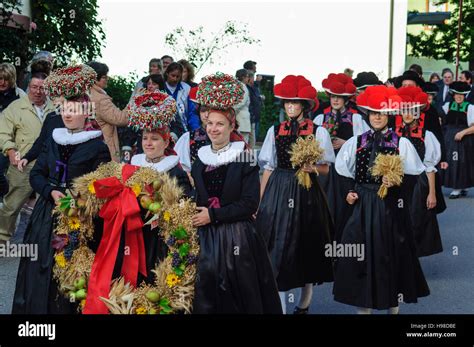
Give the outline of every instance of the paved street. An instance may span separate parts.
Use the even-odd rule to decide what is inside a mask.
[[[431,295],[425,298],[421,298],[418,304],[401,304],[401,313],[416,314],[453,314],[474,313],[474,268],[473,264],[474,256],[474,190],[465,198],[454,200],[447,200],[448,208],[439,218],[444,249],[444,253],[421,259],[421,263],[431,291]],[[0,258],[0,314],[7,314],[11,312],[11,304],[19,259]],[[334,301],[331,294],[332,284],[327,284],[315,287],[310,313],[321,314],[350,314],[355,312],[354,308]],[[15,243],[21,239],[25,225],[25,215],[23,215],[19,225],[18,231],[14,238]],[[292,291],[297,303],[298,295],[298,290]],[[459,255],[453,255],[453,247],[457,247]],[[288,312],[292,312],[294,305],[289,305]]]

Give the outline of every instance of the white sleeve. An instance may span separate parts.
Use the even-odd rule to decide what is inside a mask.
[[[313,123],[319,126],[323,126],[324,114],[320,114],[318,115],[314,118]]]
[[[191,171],[191,166],[190,143],[190,133],[186,132],[179,138],[174,147],[174,149],[179,157],[179,161],[184,171],[189,172]]]
[[[354,136],[358,136],[370,130],[370,128],[360,114],[355,113],[352,118],[353,120],[353,134]]]
[[[442,107],[443,110],[446,115],[447,115],[447,114],[449,111],[449,102],[446,102]]]
[[[414,147],[408,139],[402,137],[399,140],[399,153],[402,159],[404,168],[404,173],[410,175],[419,175],[426,170],[424,165]]]
[[[268,129],[263,145],[259,153],[258,159],[260,167],[262,167],[266,170],[273,171],[277,166],[277,156],[275,143],[274,130],[274,125]]]
[[[355,179],[356,160],[357,140],[357,136],[353,136],[343,144],[336,158],[335,167],[336,170],[339,175],[350,178]]]
[[[326,129],[321,126],[320,125],[317,129],[316,134],[316,138],[319,142],[320,143],[320,147],[324,150],[324,157],[322,161],[318,162],[319,164],[326,163],[334,163],[335,161],[335,155],[331,139],[329,133]]]
[[[468,126],[470,127],[474,125],[474,104],[473,106],[472,104],[468,106],[467,114],[467,118]]]
[[[440,144],[432,132],[426,130],[425,139],[425,154],[423,162],[426,168],[426,172],[437,172],[435,167],[439,162],[441,158],[441,149]]]

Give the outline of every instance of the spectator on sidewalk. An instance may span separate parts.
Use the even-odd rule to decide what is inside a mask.
[[[194,82],[195,75],[195,71],[194,67],[191,63],[184,59],[182,59],[177,62],[183,66],[183,70],[182,81],[186,83],[192,88],[197,86],[198,84]]]
[[[148,79],[150,75],[162,75],[163,73],[163,67],[161,59],[156,58],[152,58],[149,62],[149,75],[146,76],[139,80],[136,84],[133,92],[132,93],[130,100],[135,96],[137,92],[141,89],[147,88],[145,79]]]
[[[459,79],[459,81],[468,83],[468,84],[470,87],[471,88],[469,93],[466,96],[465,100],[470,103],[473,104],[474,104],[474,86],[472,82],[472,74],[470,71],[466,70],[465,70],[461,72]]]
[[[435,83],[438,85],[439,91],[436,98],[438,113],[444,117],[445,115],[442,107],[445,103],[453,101],[453,96],[449,93],[450,85],[453,81],[453,73],[451,69],[445,68],[442,72],[442,80]]]
[[[91,89],[90,94],[90,98],[95,108],[95,118],[103,133],[104,140],[108,147],[113,161],[120,162],[121,156],[117,126],[126,126],[128,123],[128,115],[125,110],[121,110],[115,106],[110,96],[108,96],[104,89],[107,88],[109,70],[106,64],[94,61],[93,61],[86,64],[94,69],[97,75],[97,80],[95,84]]]
[[[253,72],[249,72],[249,77],[247,87],[249,91],[250,102],[249,107],[251,122],[250,147],[254,148],[258,138],[258,134],[260,121],[260,115],[263,105],[263,104],[259,89],[255,87],[254,83],[255,79],[255,76]]]
[[[8,63],[2,63],[0,66],[0,114],[14,101],[27,94],[21,89],[17,87],[16,82],[16,69],[12,64]],[[7,157],[0,153],[0,198],[1,200],[8,190],[8,183],[5,176],[5,172],[8,167],[9,161]]]
[[[247,86],[250,76],[248,70],[244,69],[239,69],[236,73],[237,80],[244,84],[243,88],[244,92],[244,96],[241,102],[234,107],[238,126],[238,130],[241,134],[247,144],[250,144],[251,123],[249,107],[250,105],[250,101],[249,90]]]
[[[167,67],[172,63],[174,62],[174,58],[168,55],[165,55],[161,57],[162,64],[163,68],[163,71],[166,71]]]
[[[177,115],[170,125],[172,138],[176,142],[181,135],[188,131],[194,131],[200,127],[200,121],[193,102],[191,102],[189,98],[190,86],[182,81],[183,68],[181,64],[173,62],[167,68],[164,74],[166,92],[175,99],[177,106]]]
[[[33,166],[33,162],[29,163],[22,172],[18,170],[17,164],[23,153],[29,152],[29,150],[40,133],[45,116],[50,112],[54,111],[54,107],[51,101],[47,100],[43,85],[46,74],[36,73],[31,76],[28,94],[12,102],[9,106],[0,116],[0,147],[3,153],[7,155],[11,164],[6,174],[9,184],[9,191],[4,197],[3,205],[0,209],[0,240],[8,241],[14,232],[15,224],[19,211],[23,205],[28,199],[32,193],[32,189],[29,183],[29,174]]]

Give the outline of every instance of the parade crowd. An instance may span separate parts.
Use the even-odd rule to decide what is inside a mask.
[[[474,183],[474,89],[471,71],[462,71],[457,81],[449,68],[424,80],[421,66],[413,65],[400,76],[382,82],[374,72],[359,72],[354,80],[348,73],[331,73],[321,82],[328,101],[320,100],[312,82],[302,75],[288,75],[272,88],[283,115],[267,131],[260,149],[255,150],[264,98],[260,90],[262,77],[256,74],[258,64],[250,59],[232,75],[218,72],[194,82],[194,66],[185,60],[175,61],[169,54],[149,61],[149,74],[137,82],[126,108],[121,111],[107,93],[108,65],[96,61],[55,69],[53,55],[42,50],[35,56],[23,81],[17,81],[15,67],[8,63],[0,63],[0,183],[2,202],[0,209],[0,241],[6,246],[15,232],[20,210],[30,216],[23,243],[38,245],[38,259],[21,258],[13,304],[13,314],[75,313],[79,304],[64,297],[53,271],[58,249],[57,218],[52,212],[72,190],[74,180],[101,168],[107,162],[123,162],[126,168],[147,167],[174,178],[183,198],[190,198],[197,205],[191,224],[197,229],[200,250],[196,263],[192,313],[203,314],[287,314],[288,290],[302,288],[294,314],[308,314],[314,286],[332,281],[334,301],[354,306],[356,313],[368,313],[378,309],[397,315],[400,302],[414,303],[431,293],[418,259],[444,251],[437,216],[447,209],[441,187],[450,188],[449,199],[464,198]],[[142,222],[138,236],[145,268],[134,277],[133,283],[153,283],[156,275],[152,270],[167,257],[168,241],[161,236],[160,229]],[[124,228],[117,240],[118,253],[109,262],[110,272],[107,284],[127,271],[128,261],[123,252],[131,242]],[[99,285],[91,279],[87,285],[87,299],[81,304],[83,313],[107,313],[98,299]],[[110,237],[104,222],[97,221],[92,239],[88,240],[91,249],[106,258],[106,245]],[[314,159],[294,164],[307,150]],[[63,244],[72,244],[78,235],[70,232]],[[94,262],[91,278],[101,271]],[[363,253],[347,252],[357,248]]]

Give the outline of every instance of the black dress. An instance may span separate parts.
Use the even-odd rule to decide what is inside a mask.
[[[259,197],[259,170],[257,165],[252,166],[247,162],[233,162],[217,166],[205,165],[199,156],[191,167],[196,189],[196,202],[198,206],[208,207],[211,223],[198,229],[201,250],[198,263],[193,313],[202,314],[282,314],[281,306],[270,262],[264,241],[256,231],[252,215],[257,210]],[[201,150],[211,147],[206,145]]]
[[[66,189],[71,185],[73,179],[93,171],[102,163],[110,161],[110,156],[108,148],[102,140],[92,134],[101,134],[101,131],[83,132],[75,135],[88,133],[90,139],[78,143],[61,145],[52,138],[48,141],[43,151],[38,158],[30,174],[30,183],[35,192],[40,195],[34,209],[25,233],[24,244],[38,244],[38,261],[32,261],[28,258],[21,258],[17,279],[13,305],[13,313],[24,314],[73,313],[74,309],[73,305],[59,293],[56,282],[52,277],[52,270],[54,263],[54,250],[51,244],[52,233],[54,222],[52,211],[55,206],[51,196],[51,191],[56,190],[66,193]]]
[[[440,182],[440,178],[435,172],[435,187],[437,206],[433,209],[427,209],[426,204],[426,200],[429,193],[429,183],[426,171],[419,175],[405,175],[403,179],[403,190],[409,204],[409,208],[413,231],[418,257],[427,256],[442,252],[443,251],[438,221],[437,220],[437,214],[442,213],[446,208],[446,204],[442,192]],[[426,130],[422,121],[417,128],[411,130],[401,124],[401,116],[396,116],[399,118],[396,131],[399,136],[408,139],[414,146],[420,159],[424,162],[427,148],[426,146],[432,146],[431,142],[426,145]],[[437,164],[432,162],[433,166]]]
[[[455,141],[455,134],[469,127],[468,116],[468,112],[474,112],[474,106],[465,101],[460,105],[454,102],[448,103],[445,121],[445,132],[444,136],[446,151],[446,159],[449,165],[447,169],[442,171],[442,180],[445,187],[456,189],[466,189],[474,186],[474,134],[464,136],[461,141]]]
[[[146,278],[140,273],[138,274],[137,285],[143,281],[148,284],[154,283],[155,275],[152,271],[168,254],[168,248],[160,234],[159,228],[154,228],[150,225],[144,225],[142,229],[144,242],[147,276]],[[178,184],[183,190],[183,197],[189,197],[192,189],[188,176],[179,165],[177,156],[170,156],[165,158],[162,162],[153,164],[145,162],[145,154],[140,154],[132,157],[132,165],[151,167],[159,172],[165,172],[171,177],[176,179]],[[119,277],[122,265],[124,252],[119,251],[114,273],[114,277]],[[121,240],[121,249],[125,247],[125,231],[122,231]],[[142,220],[146,222],[145,217],[148,211],[140,207]],[[167,166],[166,160],[170,162]],[[176,160],[172,161],[174,157]]]
[[[328,175],[319,175],[318,179],[327,196],[329,208],[334,221],[335,229],[335,241],[339,242],[344,227],[352,212],[352,206],[346,203],[346,196],[347,192],[352,186],[352,180],[338,174],[333,165],[330,166]],[[328,129],[332,137],[337,137],[346,141],[353,136],[358,134],[354,134],[354,114],[358,113],[354,109],[348,108],[343,112],[338,114],[334,114],[330,106],[324,110],[322,124],[322,126]],[[337,124],[335,130],[331,130],[331,124]],[[335,149],[335,154],[338,155],[339,149]]]
[[[291,135],[291,121],[286,121],[274,127],[274,133],[277,161],[277,166],[270,176],[258,210],[257,219],[257,230],[264,238],[267,244],[278,286],[279,291],[285,291],[304,286],[308,283],[316,283],[331,282],[333,278],[332,258],[325,256],[325,246],[333,241],[334,233],[334,225],[328,206],[326,196],[319,183],[316,174],[310,174],[312,187],[308,190],[299,184],[295,174],[296,170],[291,167],[289,151],[298,138],[316,134],[318,126],[308,119],[299,124],[297,135]]]
[[[398,299],[408,303],[416,302],[418,297],[429,295],[429,290],[416,254],[408,209],[400,201],[403,197],[400,187],[391,187],[384,199],[378,197],[377,192],[381,184],[381,179],[374,179],[368,171],[378,153],[393,154],[399,152],[400,145],[398,136],[390,130],[379,137],[372,130],[353,138],[344,144],[336,160],[336,168],[340,174],[347,175],[348,169],[342,171],[340,167],[351,167],[347,159],[355,162],[355,190],[358,195],[353,212],[344,229],[341,241],[342,247],[360,245],[364,246],[363,259],[347,254],[336,259],[334,287],[334,300],[354,306],[377,309],[385,309],[398,306]],[[425,169],[420,160],[419,174]]]

